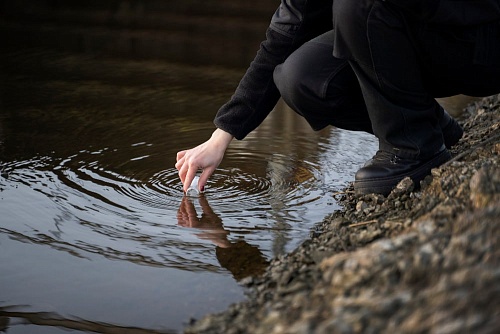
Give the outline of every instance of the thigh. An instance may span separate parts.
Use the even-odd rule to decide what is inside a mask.
[[[304,44],[287,58],[285,62],[277,67],[275,71],[275,82],[284,100],[291,108],[304,117],[314,129],[320,129],[328,125],[333,125],[345,129],[371,132],[371,125],[358,81],[347,60],[340,59],[333,57],[333,31],[329,31]]]
[[[328,87],[337,74],[343,70],[348,65],[347,61],[339,59],[333,57],[333,31],[329,31],[305,43],[288,57],[283,64],[279,65],[275,71],[275,81],[279,81],[279,86],[293,91],[302,90],[300,93],[304,93],[311,94],[319,98],[326,98]]]

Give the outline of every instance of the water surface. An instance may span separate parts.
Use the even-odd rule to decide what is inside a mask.
[[[204,195],[198,198],[185,197],[174,166],[176,152],[206,141],[214,129],[212,120],[220,105],[229,99],[249,62],[254,56],[272,14],[280,2],[206,1],[30,1],[0,1],[0,35],[3,41],[0,60],[0,333],[51,333],[83,332],[116,333],[178,333],[193,318],[226,309],[228,305],[245,297],[240,281],[250,275],[259,275],[273,257],[295,249],[325,216],[339,208],[333,195],[352,181],[355,170],[374,154],[376,146],[373,136],[330,128],[316,133],[281,102],[263,124],[243,141],[233,141],[221,165],[211,179]],[[462,108],[443,100],[454,115]]]
[[[214,129],[212,119],[219,106],[229,98],[243,71],[224,68],[193,66],[156,61],[124,61],[34,49],[3,54],[0,114],[0,261],[2,268],[0,279],[0,329],[8,328],[8,333],[58,333],[66,330],[108,332],[127,329],[133,333],[178,332],[193,318],[224,310],[229,304],[244,299],[244,291],[238,282],[245,277],[261,273],[272,258],[296,248],[326,215],[338,208],[333,194],[349,183],[358,167],[375,152],[376,146],[372,136],[330,128],[317,133],[310,130],[306,123],[280,102],[266,122],[244,140],[232,142],[220,167],[212,177],[203,196],[196,198],[185,197],[174,166],[176,152],[205,141]]]

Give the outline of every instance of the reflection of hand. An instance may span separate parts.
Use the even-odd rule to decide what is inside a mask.
[[[199,238],[209,240],[219,247],[229,247],[230,243],[227,239],[228,232],[223,228],[222,221],[218,215],[211,209],[205,196],[201,196],[198,198],[202,211],[201,217],[198,217],[194,204],[190,197],[184,196],[182,200],[177,214],[178,224],[180,226],[199,229],[202,232],[196,234]]]
[[[191,149],[178,152],[175,167],[179,172],[179,176],[183,184],[183,188],[186,193],[194,177],[199,169],[203,170],[199,182],[199,190],[202,191],[207,181],[221,162],[226,149],[233,138],[233,136],[226,132],[220,129],[216,129],[209,140]]]
[[[200,233],[194,234],[200,238],[213,242],[216,246],[216,255],[221,266],[229,270],[237,281],[251,275],[259,275],[263,273],[268,264],[268,262],[257,247],[249,244],[243,240],[239,240],[234,243],[230,243],[227,238],[228,233],[223,227],[222,221],[218,215],[211,209],[205,196],[197,197],[202,210],[202,215],[198,218],[192,198],[184,196],[181,202],[177,216],[179,225],[184,227],[200,229]]]

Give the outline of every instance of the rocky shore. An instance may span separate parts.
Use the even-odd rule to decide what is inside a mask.
[[[416,191],[411,180],[403,180],[388,197],[373,195],[355,196],[350,187],[335,195],[343,208],[325,218],[311,237],[293,252],[273,260],[268,269],[261,277],[246,278],[243,283],[248,289],[247,301],[230,306],[224,313],[210,315],[194,321],[185,329],[185,333],[251,333],[255,334],[290,333],[500,333],[500,171],[499,167],[500,141],[500,95],[483,99],[466,108],[459,120],[465,129],[465,135],[452,150],[453,159],[431,173]]]

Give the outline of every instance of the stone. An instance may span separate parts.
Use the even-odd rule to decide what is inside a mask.
[[[487,207],[488,203],[493,202],[498,198],[500,198],[500,170],[498,167],[484,166],[474,174],[470,180],[469,186],[470,188],[470,198],[472,205],[476,208],[482,208]]]

